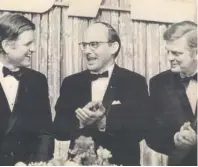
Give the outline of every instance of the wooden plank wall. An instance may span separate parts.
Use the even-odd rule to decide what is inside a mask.
[[[36,39],[35,39],[37,48],[36,52],[32,57],[32,68],[45,74],[48,78],[49,90],[49,97],[50,99],[53,117],[55,114],[54,107],[59,94],[59,90],[63,78],[67,76],[85,69],[85,65],[82,54],[79,48],[78,44],[82,39],[83,32],[91,22],[98,20],[109,23],[116,29],[120,36],[122,43],[122,47],[117,60],[118,65],[139,73],[146,77],[147,81],[156,74],[167,69],[168,68],[167,59],[165,55],[164,44],[162,36],[168,25],[169,24],[141,21],[132,21],[130,18],[130,13],[122,11],[100,10],[96,18],[92,19],[72,17],[67,17],[67,7],[55,6],[45,14],[25,14],[25,16],[32,20],[36,25]],[[147,148],[143,141],[141,144],[141,159],[142,165],[166,165],[166,158]],[[129,8],[129,0],[104,0],[103,5],[115,7]],[[68,143],[56,141],[56,147],[55,151],[56,155],[65,156],[67,151]],[[5,12],[1,12],[2,15]]]

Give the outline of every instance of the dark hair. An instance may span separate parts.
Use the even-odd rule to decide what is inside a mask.
[[[101,24],[108,28],[108,42],[113,42],[111,43],[116,42],[118,42],[119,46],[119,47],[115,54],[115,57],[117,57],[119,53],[121,46],[121,41],[119,36],[115,29],[109,24],[104,22],[97,21],[97,22],[92,23],[95,24]]]
[[[35,26],[30,20],[23,16],[18,14],[13,14],[9,13],[9,14],[4,15],[1,17],[0,18],[0,50],[2,50],[3,49],[1,44],[3,40],[7,39],[10,40],[16,40],[20,34],[24,32],[24,31],[31,30],[35,30]]]
[[[197,48],[197,24],[191,21],[181,21],[183,22],[179,22],[172,25],[165,31],[164,36],[163,35],[164,40],[169,41],[173,41],[178,39],[184,36],[185,34],[187,41],[187,43],[190,48]]]

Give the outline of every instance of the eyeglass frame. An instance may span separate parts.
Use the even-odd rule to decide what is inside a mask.
[[[91,50],[95,50],[101,45],[99,44],[106,43],[112,43],[114,42],[106,41],[92,41],[92,42],[80,42],[79,45],[81,50],[83,51],[87,50],[86,49],[88,45]],[[91,43],[94,44],[92,43],[97,43],[97,46],[96,47],[90,46]],[[82,45],[85,44],[86,44],[85,49],[83,49]]]

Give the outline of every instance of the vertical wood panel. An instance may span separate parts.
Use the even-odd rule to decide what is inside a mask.
[[[48,23],[49,25],[48,18],[48,14],[46,13],[41,16],[41,26],[40,30],[41,28],[40,41],[40,48],[39,52],[40,56],[39,62],[38,65],[39,63],[39,68],[40,72],[41,72],[47,76],[47,72],[48,68],[47,66],[48,60],[48,44],[47,46],[49,37],[48,34]]]
[[[168,60],[166,54],[165,45],[165,41],[163,39],[163,35],[165,31],[167,28],[167,26],[165,25],[160,25],[159,30],[159,40],[160,44],[159,42],[160,51],[159,56],[160,56],[160,60],[159,61],[160,65],[159,69],[160,67],[160,72],[167,70],[169,67]]]
[[[74,17],[76,18],[73,18],[73,41],[72,39],[73,45],[72,43],[73,47],[73,58],[72,56],[73,64],[73,72],[76,73],[80,71],[81,71],[82,66],[81,68],[82,62],[81,64],[82,60],[82,56],[81,54],[82,52],[80,50],[79,45],[78,45],[80,41],[79,38],[80,38],[80,34],[84,33],[83,32],[82,30],[81,29],[81,23],[82,21],[78,18]],[[82,31],[82,32],[78,31],[80,30]]]
[[[84,33],[86,30],[88,26],[88,24],[89,24],[93,21],[97,21],[95,20],[94,20],[90,21],[92,20],[89,21],[85,19],[82,19],[80,25],[81,23],[81,27],[78,29],[79,33],[79,42],[82,42],[83,41]],[[80,49],[79,55],[81,59],[81,71],[86,69],[86,65],[85,58],[82,51]]]
[[[111,13],[112,12],[108,11],[105,10],[101,12],[100,22],[101,21],[106,22],[110,24],[111,22]],[[104,3],[104,5],[109,5],[107,6],[111,5],[111,0],[107,0],[103,1]]]
[[[41,32],[40,28],[41,30],[40,25],[41,23],[40,18],[41,16],[39,14],[35,14],[34,16],[33,14],[32,20],[35,25],[36,25],[35,36],[35,41],[36,51],[32,56],[31,60],[31,64],[32,68],[38,71],[39,69],[39,57],[41,56],[40,49],[41,38],[40,37]],[[46,60],[47,62],[47,59]]]
[[[63,53],[62,70],[63,77],[70,75],[73,73],[72,64],[72,58],[73,54],[72,45],[72,35],[73,21],[72,17],[68,17],[67,14],[67,9],[63,9],[63,19],[62,17],[63,25],[62,23],[63,29],[64,39],[63,46],[64,48]]]
[[[160,52],[159,51],[159,25],[155,23],[150,23],[152,24],[147,24],[147,65],[146,69],[147,79],[149,79],[153,76],[159,73],[159,56]]]
[[[49,92],[52,108],[52,113],[54,117],[54,107],[59,94],[60,84],[60,42],[60,33],[61,17],[61,9],[56,7],[55,7],[49,16],[49,29],[50,35],[48,51],[49,55],[48,60],[48,81],[50,89],[50,94]]]
[[[119,23],[118,21],[119,29],[119,33],[122,45],[121,48],[120,52],[120,56],[122,59],[122,66],[130,70],[135,70],[133,69],[134,67],[133,50],[133,43],[134,45],[133,38],[133,24],[130,18],[130,13],[124,13],[120,12],[119,15]],[[122,8],[127,8],[129,7],[129,3],[128,0],[120,0],[119,2],[119,6]]]

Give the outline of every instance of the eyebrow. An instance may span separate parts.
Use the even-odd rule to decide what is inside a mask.
[[[32,43],[34,41],[32,40],[28,41],[26,41],[23,43],[27,45]]]
[[[168,49],[166,46],[165,49],[171,52],[179,53],[183,53],[183,51],[176,50]]]

